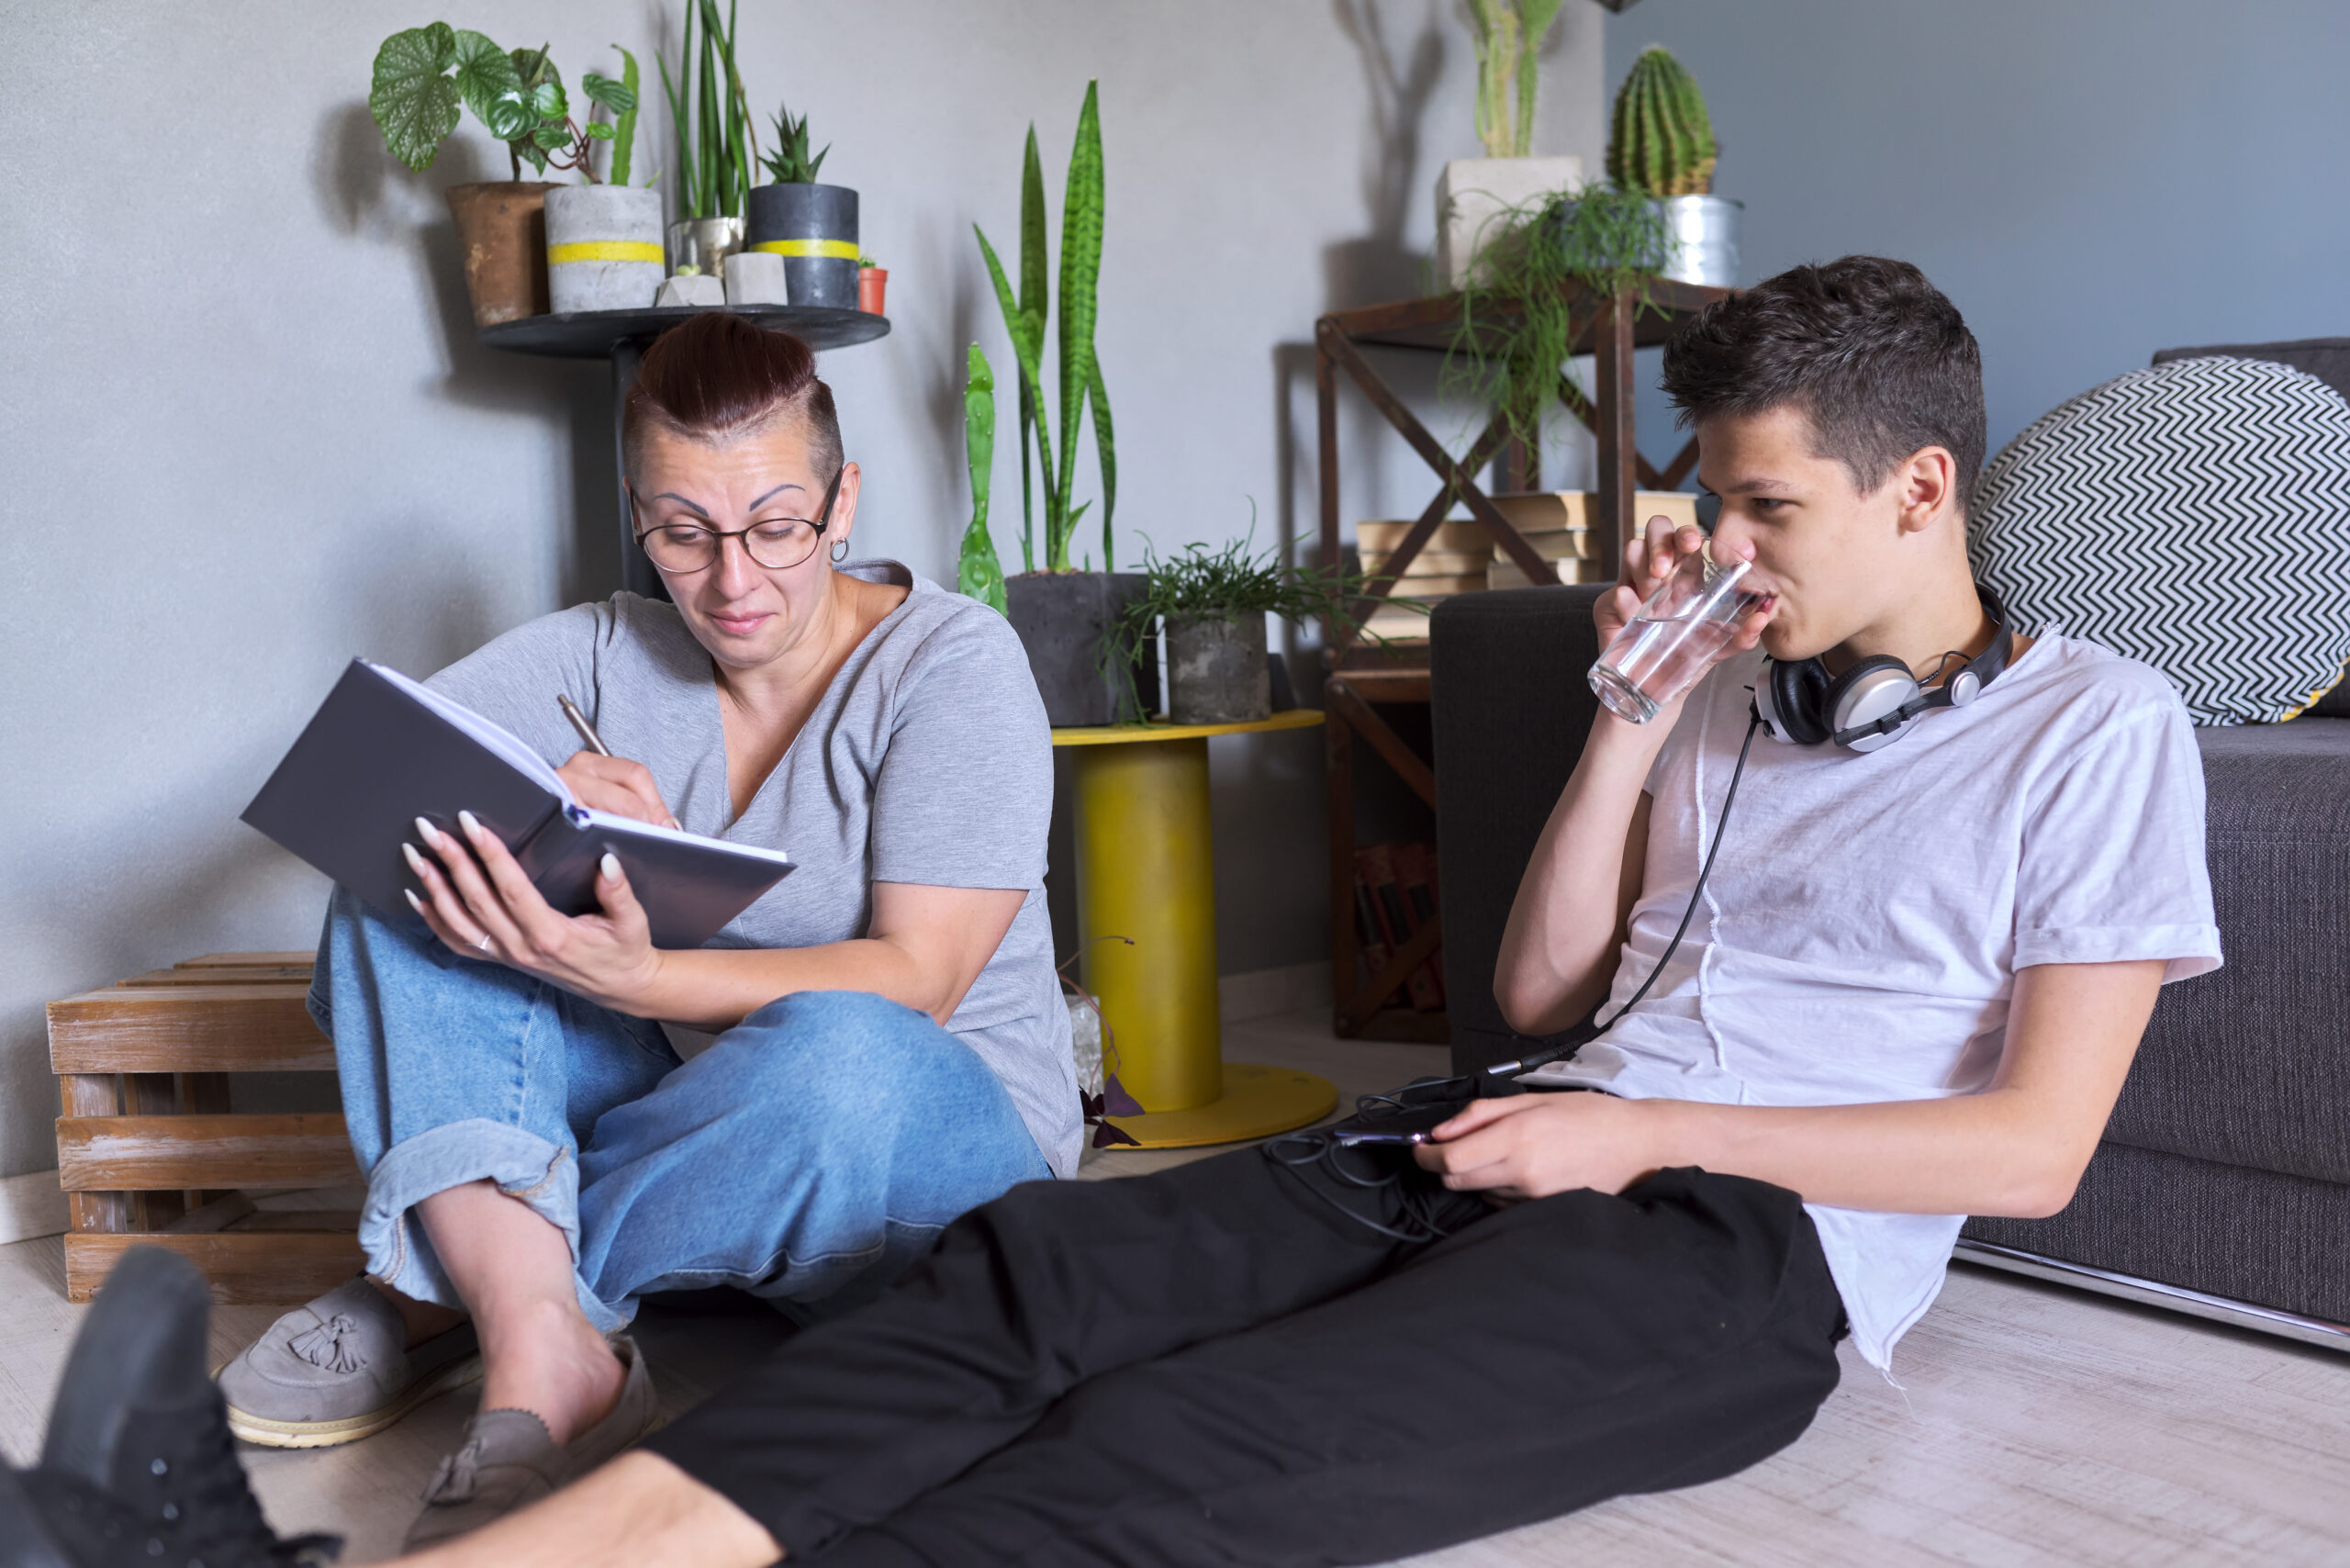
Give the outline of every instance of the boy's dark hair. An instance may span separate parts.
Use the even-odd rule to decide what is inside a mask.
[[[1928,445],[1947,448],[1955,461],[1957,498],[1962,513],[1970,504],[1986,441],[1979,346],[1955,307],[1910,263],[1857,255],[1796,268],[1706,307],[1676,332],[1664,350],[1663,384],[1684,426],[1718,415],[1747,416],[1786,406],[1805,411],[1815,427],[1815,454],[1841,462],[1863,493],[1876,490],[1902,460]]]

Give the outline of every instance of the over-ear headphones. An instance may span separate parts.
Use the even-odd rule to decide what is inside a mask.
[[[2013,652],[2013,635],[1995,594],[1978,583],[1975,589],[1996,629],[1989,645],[1933,689],[1923,688],[1908,666],[1894,655],[1881,655],[1863,659],[1839,676],[1830,677],[1818,657],[1785,664],[1766,657],[1754,690],[1754,713],[1774,738],[1783,743],[1815,745],[1830,743],[1863,754],[1890,744],[1910,720],[1934,708],[1968,706],[2007,667]]]

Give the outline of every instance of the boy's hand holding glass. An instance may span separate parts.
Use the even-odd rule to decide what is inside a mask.
[[[1742,586],[1752,561],[1751,544],[1737,545],[1732,559],[1717,558],[1706,536],[1692,525],[1674,530],[1666,518],[1651,518],[1645,539],[1626,544],[1625,580],[1595,606],[1595,622],[1606,648],[1589,678],[1594,689],[1610,711],[1634,724],[1646,724],[1686,693],[1713,664],[1756,646],[1776,604],[1773,596]]]

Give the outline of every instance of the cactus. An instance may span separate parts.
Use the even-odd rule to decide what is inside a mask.
[[[1638,58],[1616,98],[1606,170],[1610,180],[1622,188],[1659,198],[1708,193],[1718,151],[1701,92],[1690,73],[1664,48],[1651,46]]]
[[[1476,129],[1489,157],[1523,157],[1530,154],[1537,87],[1537,52],[1562,5],[1562,0],[1470,0],[1469,14],[1474,28],[1478,70]]]
[[[1002,614],[1008,610],[1003,571],[993,547],[988,523],[995,420],[994,386],[991,369],[979,344],[973,342],[968,350],[968,377],[965,394],[967,459],[973,497],[973,513],[961,543],[958,565],[958,591],[990,605]]]

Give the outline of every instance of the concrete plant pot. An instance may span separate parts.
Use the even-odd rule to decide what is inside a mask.
[[[1235,617],[1168,618],[1165,628],[1169,719],[1179,725],[1246,722],[1270,719],[1273,709],[1265,618],[1261,613],[1243,613]]]
[[[780,254],[784,258],[789,294],[792,304],[855,310],[858,306],[859,218],[857,192],[851,188],[820,184],[779,183],[752,187],[749,196],[746,248]]]
[[[463,250],[466,283],[476,325],[481,328],[550,311],[544,255],[544,200],[549,192],[562,188],[543,182],[488,182],[453,185],[444,193]]]
[[[1157,706],[1157,666],[1147,646],[1134,668],[1135,694],[1111,663],[1108,635],[1122,608],[1146,589],[1145,575],[1075,572],[1025,572],[1006,577],[1007,617],[1022,641],[1050,723],[1057,727],[1100,725],[1142,718]]]
[[[661,196],[656,190],[599,185],[556,186],[547,192],[544,202],[549,300],[554,313],[639,309],[651,306],[666,274]]]
[[[1580,187],[1583,179],[1579,156],[1452,160],[1444,166],[1436,188],[1438,234],[1434,270],[1438,292],[1458,292],[1470,281],[1476,251],[1500,233],[1511,210],[1524,208],[1539,198]]]

